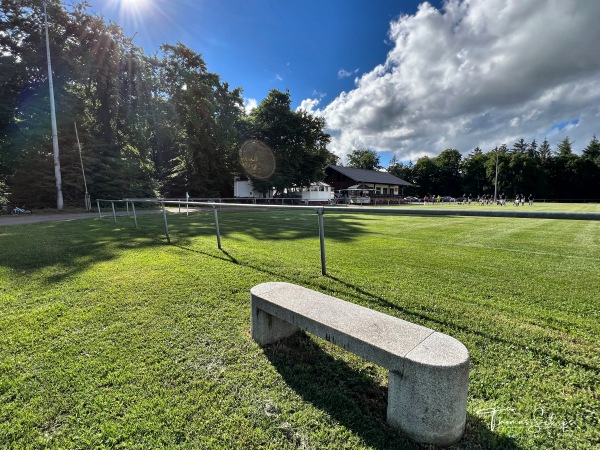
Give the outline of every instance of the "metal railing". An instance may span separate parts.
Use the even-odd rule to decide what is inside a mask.
[[[221,236],[218,211],[223,208],[236,207],[236,208],[313,210],[317,215],[321,262],[321,275],[327,275],[326,260],[324,215],[326,210],[332,211],[389,214],[404,215],[461,215],[466,216],[540,218],[583,220],[600,220],[600,213],[573,213],[520,211],[514,210],[510,211],[482,210],[434,210],[427,208],[411,209],[413,208],[401,209],[380,208],[373,206],[354,206],[350,205],[338,206],[313,206],[260,203],[229,203],[219,199],[210,199],[214,201],[199,201],[184,199],[137,199],[109,200],[97,199],[98,212],[102,219],[101,202],[110,203],[114,223],[118,222],[115,204],[124,204],[127,215],[132,215],[136,229],[138,228],[137,215],[135,204],[152,204],[160,206],[162,212],[164,228],[167,243],[171,243],[167,213],[167,206],[177,207],[180,214],[183,206],[188,217],[191,207],[212,208],[218,250],[222,250]]]

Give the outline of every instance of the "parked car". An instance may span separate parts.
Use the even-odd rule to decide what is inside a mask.
[[[417,202],[422,201],[418,198],[413,196],[408,196],[404,197],[404,200],[411,202]]]
[[[450,196],[443,196],[445,197],[441,197],[441,202],[455,202],[456,200],[456,199]]]

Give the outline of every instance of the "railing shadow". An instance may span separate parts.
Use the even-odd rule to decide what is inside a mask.
[[[335,420],[361,437],[367,445],[377,449],[435,449],[437,446],[417,444],[411,441],[399,431],[388,425],[386,421],[387,401],[387,387],[377,382],[368,370],[358,371],[345,362],[335,358],[322,349],[320,345],[303,332],[299,332],[288,338],[264,348],[264,353],[289,386],[306,401],[326,412]],[[471,448],[516,450],[521,448],[513,439],[495,434],[481,418],[468,413],[465,433],[459,443],[448,448],[454,449]]]

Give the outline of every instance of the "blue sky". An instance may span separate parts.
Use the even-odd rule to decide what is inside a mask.
[[[181,42],[203,56],[209,70],[218,74],[233,87],[242,87],[246,98],[261,101],[271,89],[290,90],[295,108],[304,99],[322,95],[324,99],[334,99],[340,92],[353,89],[355,77],[369,71],[384,60],[391,46],[387,38],[390,22],[403,14],[415,14],[419,1],[364,0],[90,0],[91,11],[121,25],[127,36],[135,35],[134,42],[149,54],[157,50],[161,44]]]
[[[600,135],[600,32],[597,22],[600,12],[600,0],[546,0],[542,2],[494,0],[452,0],[427,2],[395,0],[88,0],[93,12],[121,25],[127,35],[150,55],[163,43],[181,42],[203,56],[209,70],[216,73],[232,87],[242,87],[248,107],[257,104],[274,88],[290,91],[294,106],[324,117],[332,138],[330,150],[343,157],[354,148],[365,147],[378,151],[384,165],[394,153],[402,161],[414,161],[422,155],[436,155],[447,148],[457,148],[465,155],[478,145],[486,152],[501,144],[511,145],[519,139],[543,141],[547,137],[553,147],[567,135],[576,143],[574,150],[579,153],[594,135]]]

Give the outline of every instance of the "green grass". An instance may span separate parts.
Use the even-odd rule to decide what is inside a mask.
[[[597,448],[600,444],[600,356],[598,348],[600,325],[600,222],[530,219],[356,215],[333,211],[324,214],[328,276],[321,276],[316,213],[309,210],[223,211],[219,215],[223,250],[217,249],[212,212],[168,216],[172,245],[166,245],[161,215],[138,216],[139,230],[134,229],[131,219],[119,218],[116,226],[111,218],[0,227],[0,448],[317,448],[419,448],[385,423],[387,372],[318,338],[301,334],[263,350],[249,336],[249,289],[264,281],[286,281],[300,284],[453,335],[467,346],[472,359],[466,434],[457,448]]]
[[[468,210],[499,211],[516,211],[539,212],[572,212],[583,213],[587,212],[596,213],[600,212],[600,203],[562,203],[539,201],[535,201],[531,207],[526,203],[525,205],[516,207],[512,202],[508,201],[504,206],[492,205],[481,205],[475,201],[470,204],[444,203],[429,204],[425,205],[421,204],[400,205],[401,208],[411,207],[420,208],[424,207],[438,209]]]

